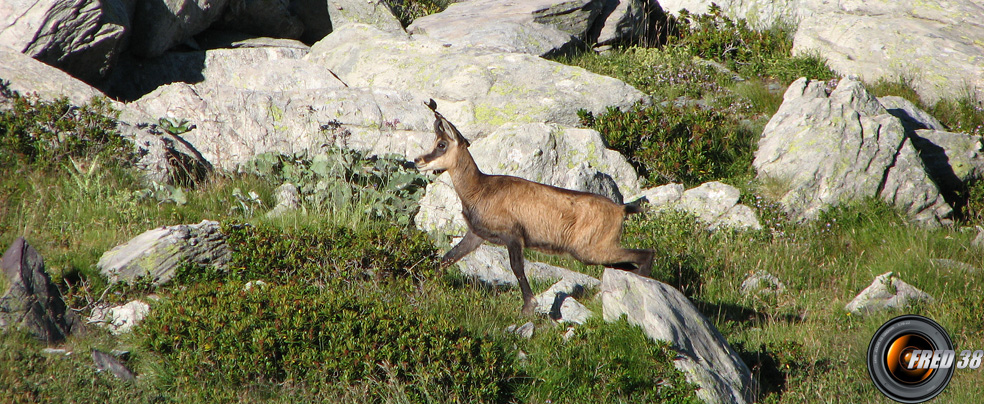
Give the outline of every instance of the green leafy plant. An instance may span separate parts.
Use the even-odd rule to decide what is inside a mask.
[[[290,182],[297,186],[303,199],[317,210],[330,214],[345,209],[357,208],[369,217],[393,221],[401,226],[409,224],[418,207],[416,203],[422,196],[427,183],[427,178],[415,170],[404,167],[405,161],[401,158],[393,156],[383,157],[366,157],[362,152],[340,149],[332,149],[327,152],[311,156],[304,154],[291,156],[272,153],[262,153],[244,167],[244,171],[278,182]]]
[[[196,126],[185,119],[178,120],[166,118],[160,118],[158,121],[161,129],[173,135],[180,135],[188,132],[196,128]]]

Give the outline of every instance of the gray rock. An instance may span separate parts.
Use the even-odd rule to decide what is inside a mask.
[[[161,1],[137,1],[136,12],[133,19],[130,43],[128,50],[138,56],[145,58],[150,58],[162,55],[174,46],[186,41],[207,28],[219,19],[226,8],[227,0],[165,0]]]
[[[84,80],[91,81],[104,77],[112,66],[126,41],[132,13],[131,1],[122,0],[40,1],[6,0],[0,2],[0,43],[67,72]]]
[[[603,5],[601,0],[540,0],[524,1],[469,0],[452,4],[442,12],[418,18],[407,29],[414,37],[425,36],[449,45],[454,48],[476,48],[500,52],[525,53],[540,56],[555,56],[569,53],[581,46]]]
[[[196,183],[203,180],[213,169],[212,165],[188,142],[182,137],[162,130],[156,125],[142,125],[138,127],[121,122],[118,128],[120,134],[134,145],[138,159],[134,166],[140,169],[148,181],[164,184],[185,184]]]
[[[601,294],[605,321],[616,321],[624,316],[632,324],[639,325],[650,339],[669,342],[679,355],[674,365],[685,374],[687,380],[700,386],[697,396],[706,403],[752,403],[756,387],[747,366],[708,319],[677,289],[652,279],[615,269],[606,269],[602,279]]]
[[[930,264],[936,267],[951,270],[956,270],[970,274],[979,272],[981,270],[979,268],[964,262],[959,261],[951,259],[930,259]]]
[[[673,206],[679,202],[683,195],[685,188],[682,184],[674,183],[668,184],[644,190],[639,194],[630,198],[632,201],[641,198],[645,198],[647,202],[651,204],[655,209],[659,210],[663,207]]]
[[[558,322],[576,324],[583,324],[594,314],[574,298],[583,293],[584,287],[571,279],[562,279],[545,291],[535,296],[534,301],[536,305],[534,311],[539,314],[544,315]]]
[[[181,265],[191,263],[200,265],[221,267],[228,263],[231,258],[231,252],[222,233],[218,222],[204,220],[200,223],[192,225],[179,225],[157,228],[143,233],[124,244],[118,246],[103,254],[97,264],[102,274],[112,282],[126,281],[131,282],[142,277],[149,277],[154,285],[161,285],[170,280]]]
[[[912,144],[918,151],[919,156],[931,177],[936,183],[947,198],[952,201],[958,198],[957,193],[963,190],[965,184],[969,181],[980,178],[984,172],[984,148],[981,137],[962,133],[954,133],[941,130],[917,129],[910,136]]]
[[[911,79],[912,85],[924,101],[931,104],[942,98],[960,97],[970,89],[980,100],[984,94],[984,75],[980,74],[980,67],[984,60],[984,47],[979,46],[984,39],[984,5],[975,0],[957,0],[944,3],[926,2],[898,2],[890,0],[839,2],[810,1],[814,12],[802,18],[794,38],[793,54],[815,53],[824,58],[832,69],[842,74],[855,74],[872,83],[882,78],[894,81],[900,77]]]
[[[458,50],[453,47],[445,47],[442,42],[421,37],[411,40],[405,36],[389,34],[366,25],[350,24],[336,31],[313,46],[308,59],[330,69],[350,86],[399,89],[420,96],[419,103],[433,97],[442,108],[442,113],[472,140],[482,137],[505,123],[557,123],[575,127],[579,122],[576,111],[584,109],[600,115],[610,106],[626,108],[646,98],[641,92],[619,80],[594,74],[580,68],[564,65],[526,54],[484,52],[476,50]]]
[[[291,2],[287,0],[228,0],[228,5],[226,11],[213,27],[252,34],[260,36],[299,39],[305,29],[304,24],[300,18],[291,11]]]
[[[678,16],[680,10],[685,9],[694,14],[700,14],[707,13],[712,3],[717,4],[726,15],[734,19],[740,18],[746,20],[753,28],[764,29],[780,23],[797,23],[803,14],[810,15],[814,7],[813,2],[821,2],[822,0],[676,0],[661,0],[657,3],[668,14]]]
[[[637,173],[620,153],[605,148],[604,142],[596,131],[588,129],[579,129],[547,124],[506,124],[487,137],[473,142],[469,150],[481,170],[488,174],[513,175],[533,181],[570,189],[601,194],[617,202],[622,203],[622,194],[636,194],[640,188]],[[454,190],[448,174],[443,174],[427,187],[425,195],[420,202],[421,207],[415,219],[418,227],[426,231],[453,234],[463,231],[466,226],[461,211],[461,205]]]
[[[845,306],[846,310],[856,314],[865,314],[888,309],[900,309],[914,303],[923,301],[930,302],[934,301],[933,297],[926,293],[903,281],[893,272],[888,272],[875,278],[871,285],[864,290]]]
[[[785,185],[785,192],[778,200],[792,216],[802,219],[812,219],[828,207],[868,197],[878,197],[905,210],[914,221],[930,225],[937,224],[952,213],[952,208],[947,204],[927,172],[907,137],[899,120],[890,114],[864,87],[856,78],[846,77],[830,92],[824,83],[800,79],[791,84],[784,96],[784,102],[764,129],[753,164],[758,172],[758,176]]]
[[[527,322],[520,326],[512,325],[508,326],[504,331],[508,333],[513,333],[523,338],[528,339],[532,338],[535,330],[535,325],[531,322]]]
[[[765,271],[757,271],[746,278],[741,285],[740,290],[743,295],[747,296],[772,294],[772,295],[784,292],[786,288],[783,282],[773,275]]]
[[[896,96],[885,96],[878,97],[878,101],[886,108],[887,112],[899,119],[908,133],[913,133],[918,129],[928,129],[944,131],[945,127],[931,115],[921,109],[910,101],[904,98]]]
[[[348,24],[366,24],[386,32],[405,34],[402,25],[394,15],[387,2],[378,0],[327,0],[332,29],[337,30]]]
[[[266,215],[269,217],[274,217],[282,215],[287,212],[293,211],[301,208],[301,200],[298,188],[293,183],[284,183],[275,190],[275,198],[276,204]]]
[[[511,287],[517,285],[517,280],[509,265],[508,253],[504,248],[486,243],[458,262],[458,268],[467,276],[471,276],[484,283],[496,287],[507,286]],[[566,269],[539,262],[524,261],[524,267],[528,278],[535,281],[553,281],[566,280],[585,289],[594,288],[601,284],[599,280],[590,276]]]
[[[62,97],[67,97],[74,105],[83,105],[87,103],[94,97],[105,97],[101,91],[56,68],[41,62],[10,48],[0,45],[0,79],[9,83],[9,88],[22,94],[37,94],[41,99],[52,100]]]
[[[111,354],[94,349],[90,353],[97,371],[97,372],[108,371],[118,378],[128,381],[134,381],[136,376],[132,371],[125,366],[121,360]]]
[[[977,226],[977,234],[971,242],[971,246],[972,246],[978,249],[984,249],[984,228]]]
[[[69,335],[83,331],[83,326],[74,313],[65,303],[60,292],[46,271],[42,256],[20,236],[6,251],[0,261],[0,267],[6,280],[7,287],[0,299],[0,330],[15,329],[25,329],[42,342],[54,344],[64,341]]]
[[[716,230],[722,227],[757,230],[762,228],[755,211],[748,206],[737,203],[740,197],[740,190],[732,186],[715,181],[706,183],[692,189],[684,191],[683,185],[673,183],[645,190],[632,199],[644,197],[653,207],[653,211],[660,212],[670,210],[678,210],[695,215],[698,219],[707,224],[709,230]]]
[[[656,13],[660,11],[658,5],[648,0],[606,0],[601,14],[596,20],[592,33],[589,38],[593,42],[595,47],[613,45],[626,42],[636,42],[646,37],[655,27],[658,17]]]
[[[148,315],[151,307],[145,302],[138,300],[134,300],[122,305],[111,307],[96,307],[86,321],[91,324],[97,324],[106,328],[114,335],[118,335],[128,333]]]

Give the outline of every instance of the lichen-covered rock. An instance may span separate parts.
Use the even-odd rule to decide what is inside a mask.
[[[715,181],[705,183],[689,190],[684,190],[683,185],[673,183],[645,190],[631,199],[644,197],[651,204],[654,211],[678,210],[692,214],[708,225],[708,229],[713,230],[723,227],[758,230],[762,228],[757,215],[753,209],[738,202],[740,195],[740,190],[732,186]]]
[[[878,197],[903,209],[917,222],[933,225],[948,217],[952,211],[926,170],[898,118],[890,114],[864,87],[856,78],[848,77],[841,80],[835,89],[829,90],[824,83],[801,78],[790,85],[785,94],[783,103],[764,129],[753,164],[760,177],[783,185],[786,192],[778,199],[790,214],[800,219],[814,219],[825,208],[869,197]]]
[[[125,281],[130,282],[146,277],[156,286],[167,282],[174,276],[177,269],[186,264],[221,267],[227,264],[231,259],[231,253],[218,222],[204,220],[200,223],[193,225],[179,225],[163,227],[144,232],[126,243],[118,246],[103,254],[96,265],[111,282]]]
[[[583,45],[589,30],[600,13],[603,5],[601,0],[535,0],[518,2],[493,0],[467,0],[452,4],[444,11],[419,18],[408,27],[408,32],[415,36],[424,36],[450,45],[455,48],[476,48],[502,52],[525,53],[540,56],[554,56],[568,53]]]
[[[744,19],[753,27],[757,29],[767,29],[777,24],[798,22],[802,15],[809,15],[814,8],[813,2],[818,3],[823,0],[659,0],[658,5],[668,14],[677,16],[682,9],[686,9],[692,14],[701,14],[709,12],[712,4],[718,5],[723,13],[733,19]]]
[[[903,281],[893,272],[888,272],[875,278],[871,285],[864,290],[845,306],[846,310],[856,314],[863,314],[890,309],[899,309],[918,302],[930,302],[934,301],[933,297],[926,293]]]
[[[15,328],[25,329],[38,339],[50,345],[63,341],[70,335],[84,330],[82,324],[64,301],[58,288],[51,280],[44,266],[43,257],[23,238],[19,236],[6,251],[0,261],[1,276],[5,278],[7,287],[0,296],[0,330]]]
[[[970,88],[980,100],[984,94],[984,72],[980,67],[984,62],[984,5],[975,0],[958,0],[943,2],[901,2],[890,0],[832,2],[810,1],[813,11],[802,18],[794,36],[793,54],[818,53],[832,69],[842,74],[858,75],[871,83],[883,78],[892,81],[901,77],[911,79],[912,86],[926,102],[933,103],[939,99],[961,97]]]
[[[0,2],[0,46],[6,46],[90,82],[105,77],[114,64],[126,41],[132,14],[132,2],[125,0],[109,0],[95,1],[91,0],[69,1],[44,0],[40,1],[6,0]]]
[[[370,86],[375,89],[388,88],[406,91],[421,97],[421,102],[433,97],[442,108],[442,113],[472,140],[482,137],[505,123],[556,123],[572,126],[579,124],[577,110],[584,109],[600,115],[610,106],[626,108],[646,98],[644,94],[621,81],[526,54],[485,52],[476,50],[461,50],[445,46],[442,42],[422,37],[412,40],[403,35],[389,34],[366,25],[350,24],[336,31],[313,46],[308,59],[330,69],[351,87]]]
[[[328,11],[331,21],[332,29],[336,30],[348,24],[367,24],[383,31],[397,33],[405,33],[402,25],[393,13],[386,1],[344,0],[327,0],[328,6]]]
[[[696,395],[706,403],[752,403],[756,388],[748,367],[709,320],[678,290],[658,281],[621,270],[606,269],[602,279],[601,296],[605,321],[615,321],[625,316],[629,323],[639,325],[650,339],[668,342],[680,354],[673,364],[686,375],[687,380],[700,386]]]
[[[639,189],[639,180],[633,168],[621,154],[606,148],[599,134],[595,130],[570,128],[546,124],[507,124],[487,137],[473,142],[469,150],[480,170],[488,174],[513,175],[533,181],[565,188],[601,194],[621,204],[623,195],[636,194]],[[455,234],[464,230],[466,225],[461,214],[461,205],[453,188],[448,174],[443,174],[427,187],[425,195],[420,202],[421,207],[415,219],[418,227],[427,231]]]

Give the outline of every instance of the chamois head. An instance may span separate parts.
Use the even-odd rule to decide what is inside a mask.
[[[436,137],[434,145],[431,151],[416,158],[414,162],[419,171],[430,171],[441,172],[453,167],[457,163],[459,153],[468,152],[464,149],[471,145],[456,128],[453,124],[436,111],[437,103],[432,99],[426,104],[434,113],[436,118],[434,128]]]

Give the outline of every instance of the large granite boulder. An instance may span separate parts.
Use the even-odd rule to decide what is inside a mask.
[[[415,36],[425,36],[449,45],[454,48],[478,48],[502,52],[525,53],[541,56],[553,56],[572,52],[583,43],[604,7],[603,0],[536,0],[526,1],[468,0],[452,4],[445,11],[416,19],[408,28],[408,32]]]
[[[794,38],[793,54],[816,53],[825,58],[829,67],[842,74],[858,75],[871,83],[883,78],[892,81],[902,78],[911,79],[913,86],[925,102],[932,103],[939,99],[963,96],[969,90],[980,99],[984,98],[984,45],[984,4],[974,0],[959,0],[943,2],[900,2],[887,0],[829,2],[811,1],[813,12],[802,18]]]
[[[504,123],[556,123],[574,126],[579,123],[577,112],[581,108],[600,115],[610,106],[626,108],[646,98],[641,92],[619,80],[591,73],[583,69],[545,60],[534,55],[457,49],[445,46],[442,42],[420,37],[412,40],[405,35],[387,33],[366,25],[350,24],[336,31],[313,46],[308,60],[329,68],[350,86],[397,89],[415,94],[423,100],[434,98],[442,108],[442,113],[460,129],[474,139],[485,135]]]
[[[160,56],[173,47],[186,41],[206,29],[221,18],[226,9],[228,0],[164,0],[160,1],[142,0],[137,2],[133,20],[129,47],[127,51],[144,58],[150,58]]]
[[[812,219],[828,207],[869,197],[878,197],[908,213],[916,221],[930,225],[937,224],[951,215],[952,210],[931,178],[899,119],[892,115],[867,91],[859,80],[849,77],[841,80],[834,89],[828,89],[826,83],[799,79],[787,88],[782,105],[764,129],[753,164],[760,177],[781,185],[783,193],[779,200],[790,214],[801,219]]]
[[[13,49],[0,45],[0,79],[8,83],[10,89],[23,94],[37,94],[41,99],[52,100],[66,96],[72,104],[83,105],[87,103],[94,97],[105,96],[101,91],[87,84],[56,68],[34,59]]]

